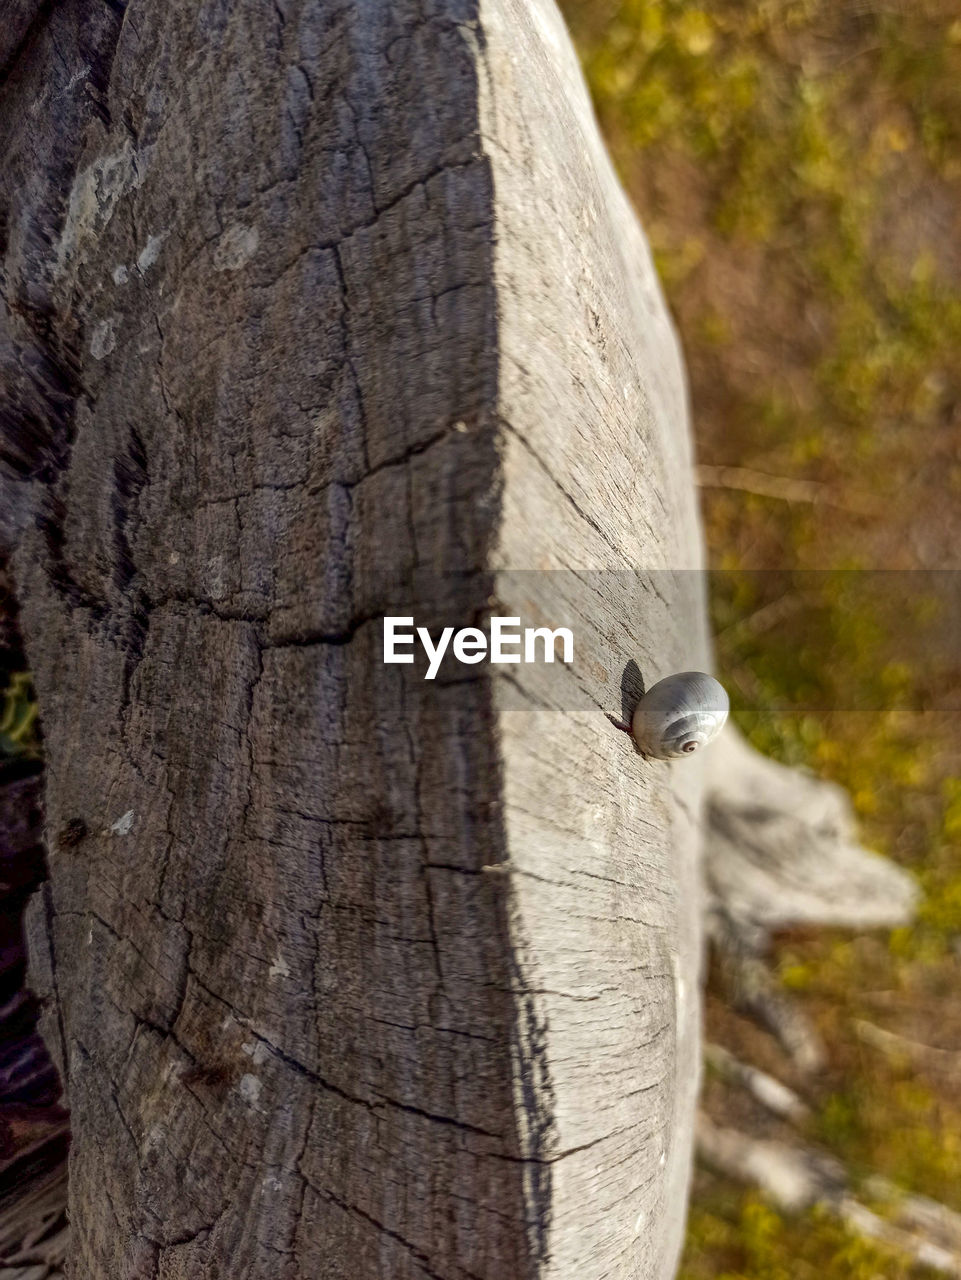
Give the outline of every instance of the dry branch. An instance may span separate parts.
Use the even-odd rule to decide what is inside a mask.
[[[708,762],[708,805],[705,844],[705,871],[709,890],[735,925],[764,932],[795,925],[827,925],[859,929],[906,924],[912,917],[918,901],[918,888],[912,877],[888,860],[858,844],[850,800],[840,787],[803,771],[788,768],[756,752],[730,725],[715,743]]]
[[[843,500],[834,496],[829,486],[815,481],[774,475],[743,467],[700,464],[697,469],[698,482],[701,487],[727,489],[745,492],[790,503],[830,506],[865,516],[877,516],[885,514],[883,504],[868,494],[845,494]]]
[[[769,1074],[737,1058],[721,1045],[705,1044],[705,1058],[707,1063],[725,1079],[747,1090],[758,1103],[773,1114],[796,1124],[802,1123],[810,1116],[810,1110],[797,1093]]]
[[[703,1114],[698,1118],[697,1139],[699,1156],[707,1166],[738,1181],[753,1185],[783,1210],[791,1213],[819,1205],[834,1213],[852,1232],[908,1255],[913,1260],[953,1277],[961,1276],[961,1236],[954,1235],[959,1226],[957,1216],[943,1206],[898,1192],[892,1185],[876,1179],[871,1185],[872,1196],[883,1188],[891,1194],[885,1210],[910,1227],[898,1226],[868,1207],[850,1192],[846,1173],[841,1163],[810,1148],[754,1138],[737,1131],[716,1126]],[[951,1244],[944,1242],[950,1233]]]
[[[891,1058],[909,1062],[919,1067],[937,1072],[956,1074],[961,1066],[961,1052],[928,1045],[882,1028],[866,1020],[856,1019],[853,1024],[857,1035],[864,1042],[880,1050]]]

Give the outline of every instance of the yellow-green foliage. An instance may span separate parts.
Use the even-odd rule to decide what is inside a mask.
[[[918,1280],[929,1273],[886,1251],[848,1233],[837,1221],[818,1208],[794,1218],[785,1217],[750,1192],[719,1191],[716,1186],[692,1208],[689,1223],[689,1247],[677,1280],[813,1280],[829,1276],[837,1280]]]
[[[938,257],[926,243],[889,246],[884,233],[893,216],[891,192],[916,179],[919,164],[939,183],[961,176],[961,16],[954,5],[927,3],[895,8],[860,6],[856,16],[831,3],[712,3],[696,7],[677,0],[572,0],[565,6],[582,42],[585,68],[623,173],[686,159],[697,174],[687,182],[703,213],[695,229],[658,209],[646,221],[662,274],[669,289],[697,274],[711,238],[755,244],[760,252],[778,253],[796,294],[813,302],[812,324],[823,328],[822,351],[806,351],[806,403],[796,404],[796,382],[774,366],[741,406],[756,443],[793,444],[799,460],[831,450],[834,464],[874,457],[907,418],[932,423],[957,388],[956,357],[961,339],[961,303],[955,283],[939,271]],[[732,338],[723,305],[704,318],[707,342]]]
[[[866,939],[824,933],[781,944],[779,975],[819,1025],[831,1048],[833,1065],[810,1132],[860,1174],[873,1170],[961,1208],[961,1112],[953,1085],[906,1056],[866,1047],[855,1030],[860,1019],[918,1041],[961,1047],[961,1018],[954,1014],[961,939],[961,726],[944,693],[961,685],[950,578],[916,573],[918,544],[938,545],[939,527],[961,492],[961,264],[955,211],[961,206],[961,0],[850,4],[827,0],[560,0],[575,36],[609,146],[640,211],[681,336],[691,375],[695,430],[701,459],[816,483],[823,502],[789,500],[732,488],[704,490],[718,665],[731,693],[734,717],[760,750],[836,779],[850,791],[865,841],[911,867],[926,895],[916,924]],[[749,1194],[713,1178],[692,1209],[683,1280],[907,1277],[921,1272],[854,1240],[823,1214],[786,1220]],[[913,488],[920,467],[933,460],[923,489]]]
[[[17,672],[8,676],[5,687],[0,685],[0,759],[21,756],[33,757],[39,755],[39,740],[37,730],[37,707],[30,674],[26,672]]]

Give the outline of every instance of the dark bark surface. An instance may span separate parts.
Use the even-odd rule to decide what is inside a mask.
[[[0,1161],[16,1152],[18,1143],[9,1130],[8,1119],[20,1120],[23,1108],[53,1108],[60,1094],[60,1081],[37,1029],[38,1005],[25,986],[26,956],[22,917],[29,898],[46,877],[46,859],[43,838],[42,791],[42,765],[33,752],[20,749],[20,735],[27,721],[19,701],[2,696],[23,675],[26,661],[22,648],[9,574],[0,556]]]
[[[444,3],[71,3],[23,11],[0,102],[5,241],[0,324],[0,535],[12,552],[28,654],[43,711],[50,880],[32,906],[32,973],[72,1109],[73,1278],[469,1278],[670,1276],[683,1220],[697,1054],[696,766],[678,783],[665,765],[641,767],[602,714],[617,710],[620,667],[640,650],[659,675],[704,658],[701,598],[671,574],[631,596],[629,626],[616,590],[573,597],[604,660],[551,695],[528,667],[511,687],[485,667],[446,667],[438,680],[382,663],[381,617],[400,612],[431,628],[552,606],[580,571],[697,566],[699,553],[680,363],[641,237],[613,180],[553,6]],[[500,570],[566,570],[519,584]]]

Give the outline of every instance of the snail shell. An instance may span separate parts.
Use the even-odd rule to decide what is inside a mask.
[[[641,699],[633,713],[632,734],[638,746],[645,755],[665,759],[679,758],[693,753],[712,741],[723,727],[729,713],[729,698],[721,684],[711,676],[702,672],[690,671],[669,676],[653,685]]]

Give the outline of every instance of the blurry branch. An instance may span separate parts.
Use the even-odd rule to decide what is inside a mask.
[[[904,1193],[882,1178],[871,1179],[865,1187],[871,1197],[883,1203],[884,1218],[852,1195],[846,1173],[841,1163],[811,1148],[776,1141],[756,1139],[738,1131],[719,1127],[703,1114],[698,1119],[697,1140],[699,1157],[708,1167],[738,1181],[753,1185],[785,1212],[796,1212],[819,1205],[840,1219],[851,1232],[908,1255],[914,1261],[953,1277],[961,1277],[961,1217],[941,1204]]]
[[[816,598],[812,593],[793,592],[786,593],[719,631],[715,636],[715,643],[722,646],[735,637],[740,640],[748,635],[755,636],[771,629],[799,612],[806,606],[815,602]]]
[[[854,1021],[854,1028],[859,1038],[865,1043],[880,1050],[890,1058],[906,1060],[917,1066],[943,1072],[956,1073],[961,1067],[961,1052],[943,1049],[921,1043],[882,1028],[868,1021],[859,1019]]]
[[[845,1195],[837,1207],[839,1215],[849,1229],[862,1236],[906,1254],[919,1264],[953,1277],[961,1277],[961,1255],[956,1248],[946,1248],[927,1237],[914,1231],[903,1229],[869,1209],[853,1197]]]
[[[883,504],[868,494],[848,494],[843,501],[833,497],[829,486],[815,481],[772,475],[747,468],[701,464],[697,468],[697,482],[700,488],[715,488],[741,491],[786,502],[830,506],[860,515],[879,516],[884,512]]]
[[[809,1116],[809,1108],[795,1092],[769,1074],[741,1061],[720,1045],[707,1043],[705,1047],[705,1057],[707,1064],[726,1080],[747,1090],[758,1103],[773,1114],[796,1124],[803,1123]]]
[[[60,1163],[51,1171],[40,1174],[29,1172],[28,1165],[14,1195],[4,1194],[0,1205],[0,1280],[62,1280],[69,1240],[69,1227],[66,1220],[67,1172],[64,1163]],[[50,1137],[45,1137],[41,1143],[47,1143]]]
[[[919,887],[912,877],[892,862],[859,845],[851,801],[841,787],[760,755],[729,725],[713,747],[708,762],[708,796],[705,853],[706,884],[712,899],[723,911],[733,931],[743,937],[757,955],[773,931],[790,927],[829,926],[853,928],[891,927],[909,923],[918,907]]]
[[[772,932],[785,927],[829,925],[858,928],[901,925],[912,920],[919,896],[918,885],[901,868],[858,844],[851,802],[841,787],[761,756],[729,725],[712,748],[708,764],[704,865],[707,894],[707,932],[715,947],[722,981],[732,1005],[753,1017],[778,1038],[802,1074],[813,1074],[823,1066],[826,1055],[819,1036],[796,1002],[784,991],[766,958]]]
[[[781,987],[766,958],[772,933],[785,926],[837,925],[858,928],[908,923],[915,914],[920,890],[914,880],[894,864],[859,845],[850,800],[838,786],[760,756],[730,727],[714,746],[709,764],[705,838],[706,923],[729,1001],[778,1036],[797,1070],[806,1076],[822,1067],[826,1057],[823,1043],[797,1003]],[[718,1125],[702,1113],[697,1126],[698,1152],[702,1162],[719,1173],[756,1187],[779,1208],[792,1213],[820,1205],[853,1232],[946,1275],[961,1278],[961,1215],[934,1201],[905,1193],[881,1177],[870,1178],[863,1189],[873,1208],[852,1193],[848,1172],[839,1161],[806,1145],[760,1138]],[[722,1078],[747,1091],[766,1111],[798,1125],[810,1115],[804,1101],[785,1084],[715,1044],[707,1045],[706,1061]],[[854,1023],[860,1039],[887,1054],[956,1072],[961,1055],[914,1042],[862,1020]],[[784,596],[771,609],[787,608]]]
[[[826,1052],[819,1034],[799,1006],[782,988],[766,961],[754,952],[751,939],[746,938],[743,924],[735,924],[725,912],[716,908],[707,917],[707,934],[715,946],[722,984],[731,1007],[749,1016],[774,1035],[801,1074],[807,1076],[821,1071],[826,1061]]]
[[[903,1226],[930,1233],[933,1238],[957,1253],[961,1253],[961,1215],[942,1204],[927,1197],[906,1193],[881,1175],[873,1175],[866,1180],[863,1186],[864,1193],[872,1199],[889,1205],[888,1211],[896,1222]]]
[[[839,1162],[816,1151],[768,1139],[756,1139],[735,1129],[718,1127],[703,1113],[697,1117],[697,1151],[702,1162],[710,1168],[743,1183],[755,1186],[776,1205],[787,1212],[799,1212],[818,1203],[836,1200],[846,1191],[847,1175]]]

